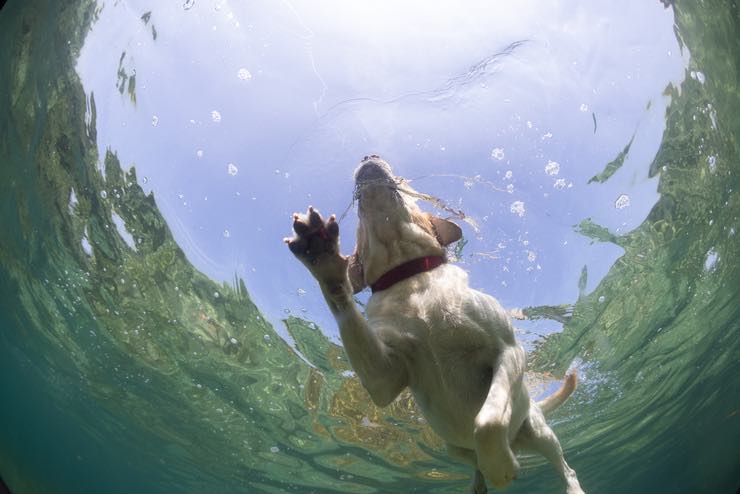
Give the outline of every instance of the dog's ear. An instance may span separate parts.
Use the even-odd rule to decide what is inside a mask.
[[[349,279],[353,289],[354,294],[361,292],[366,286],[364,278],[364,274],[363,267],[359,259],[359,255],[356,253],[349,257],[348,273]]]
[[[442,246],[446,246],[459,240],[462,238],[462,230],[458,225],[448,220],[434,216],[430,214],[429,219],[435,230],[438,240]]]

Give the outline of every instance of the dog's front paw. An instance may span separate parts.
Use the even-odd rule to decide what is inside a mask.
[[[285,239],[291,252],[304,264],[319,282],[341,282],[346,279],[348,262],[339,252],[339,226],[333,214],[326,222],[317,210],[310,206],[305,216],[296,212],[293,216],[293,229],[295,233],[294,237]]]

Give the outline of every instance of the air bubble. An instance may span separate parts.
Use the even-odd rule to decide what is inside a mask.
[[[246,81],[251,79],[252,77],[251,73],[245,68],[240,68],[237,73],[237,77],[241,80]]]
[[[195,0],[186,0],[183,5],[183,9],[185,10],[189,10],[194,6],[195,2]]]
[[[700,71],[691,71],[689,76],[693,79],[697,80],[699,83],[704,84],[706,79],[704,73]]]
[[[521,201],[515,201],[515,202],[511,204],[510,209],[511,213],[518,215],[519,217],[523,217],[525,213],[525,207],[523,202]]]
[[[707,162],[711,170],[714,171],[714,170],[716,166],[716,157],[713,155],[712,155],[708,157]]]
[[[630,198],[627,194],[623,194],[619,196],[615,202],[615,208],[619,209],[623,209],[630,206]]]
[[[502,148],[494,148],[491,152],[491,158],[494,159],[500,160],[504,159],[505,154],[504,153],[504,149]]]
[[[545,173],[552,176],[557,175],[558,175],[560,168],[560,167],[559,163],[551,160],[547,160],[549,161],[545,167]]]
[[[103,189],[100,193],[101,198],[106,199],[107,197],[107,192],[104,190]]]
[[[712,247],[707,253],[704,266],[705,271],[710,271],[714,268],[716,264],[719,259],[718,253]]]

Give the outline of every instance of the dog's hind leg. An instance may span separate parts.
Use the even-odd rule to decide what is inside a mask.
[[[519,345],[509,345],[503,349],[493,373],[487,397],[476,417],[474,433],[479,468],[487,480],[497,488],[503,488],[516,478],[519,465],[510,445],[521,425],[528,415],[528,410],[530,401],[522,380],[526,361],[525,353]]]
[[[469,449],[461,448],[447,443],[447,448],[448,454],[452,457],[460,460],[472,466],[475,470],[474,476],[470,485],[470,490],[471,494],[487,494],[487,489],[484,477],[477,466],[477,457],[475,451]]]
[[[513,444],[514,450],[522,450],[541,454],[555,467],[567,487],[567,494],[585,494],[581,488],[575,471],[569,467],[564,458],[562,448],[557,437],[547,424],[541,410],[535,405],[531,405],[529,416],[520,429]]]

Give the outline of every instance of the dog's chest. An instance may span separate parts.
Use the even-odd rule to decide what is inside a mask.
[[[469,447],[472,440],[474,419],[486,397],[490,386],[492,373],[502,346],[502,335],[507,332],[508,320],[497,302],[492,298],[468,287],[466,277],[460,275],[461,270],[452,266],[443,266],[423,275],[417,276],[415,281],[377,298],[373,296],[368,307],[371,323],[378,321],[386,340],[403,355],[409,376],[409,386],[419,407],[434,430],[448,442],[463,447]]]
[[[396,317],[394,328],[396,347],[402,349],[409,377],[410,388],[419,407],[432,428],[448,442],[465,447],[472,439],[473,421],[487,395],[492,373],[491,366],[496,354],[495,340],[487,330],[468,318],[441,312],[430,316],[429,312],[411,317]]]

